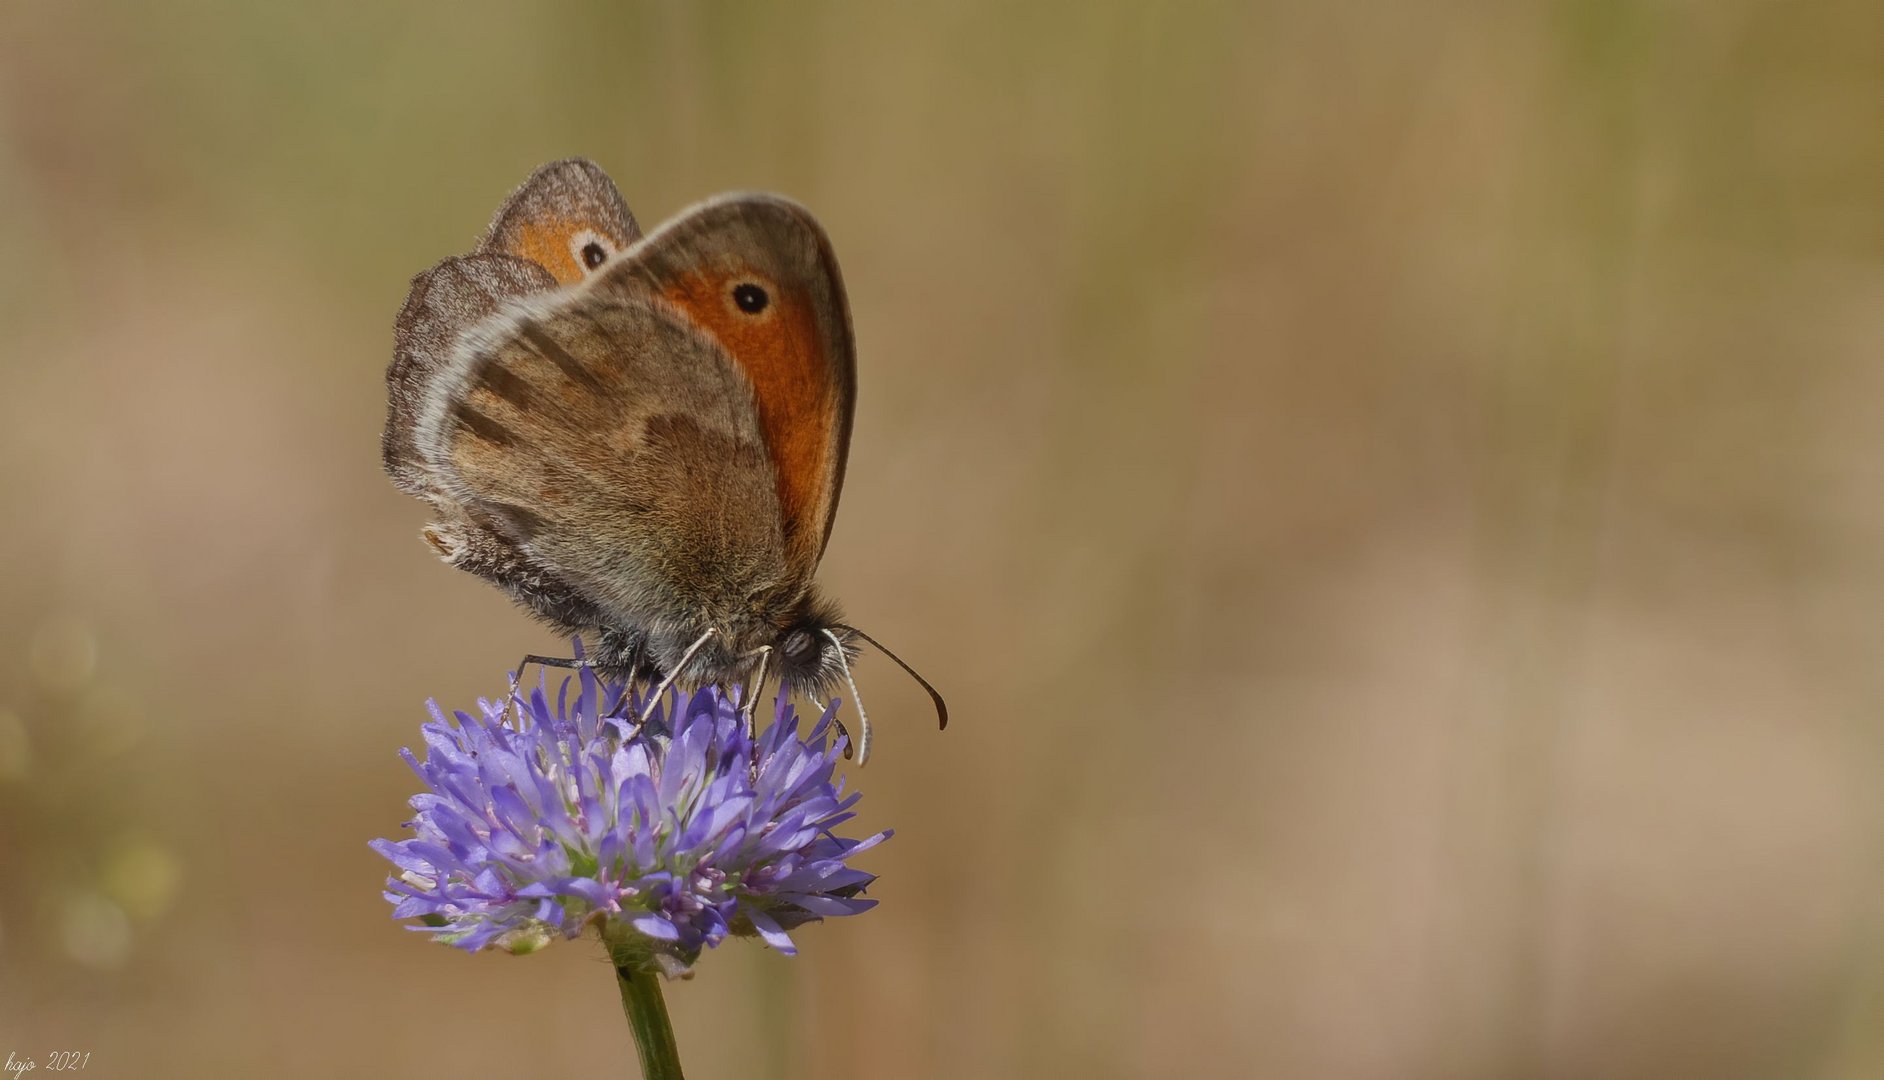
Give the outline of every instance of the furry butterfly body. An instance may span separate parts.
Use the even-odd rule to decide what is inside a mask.
[[[573,158],[540,168],[501,208],[478,248],[417,276],[396,325],[383,460],[396,485],[431,504],[436,517],[422,535],[440,557],[495,584],[558,630],[596,634],[595,665],[690,686],[763,679],[768,665],[792,686],[822,694],[847,674],[860,632],[844,624],[813,583],[842,488],[855,392],[854,348],[846,298],[829,240],[807,210],[775,195],[730,195],[708,200],[644,237],[607,175],[591,163]]]

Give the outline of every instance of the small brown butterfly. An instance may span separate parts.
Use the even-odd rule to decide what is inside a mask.
[[[416,277],[396,323],[383,461],[396,486],[429,502],[438,518],[421,535],[440,557],[501,587],[531,613],[566,633],[593,632],[596,647],[587,661],[528,656],[525,662],[597,667],[659,684],[650,702],[676,680],[683,686],[746,684],[748,717],[773,662],[783,685],[821,696],[849,678],[858,640],[883,648],[841,618],[812,582],[834,519],[845,468],[855,393],[854,347],[846,296],[829,240],[805,208],[775,195],[725,195],[695,205],[645,238],[608,175],[584,159],[545,164],[503,203],[474,253],[448,258]],[[898,658],[883,650],[930,692],[944,726],[947,712],[939,693]],[[860,709],[859,763],[869,756],[869,729]]]

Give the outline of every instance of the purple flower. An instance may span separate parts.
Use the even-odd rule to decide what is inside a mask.
[[[680,975],[729,934],[756,935],[781,952],[795,952],[788,930],[823,917],[857,914],[876,903],[858,896],[875,877],[848,866],[849,858],[891,836],[888,830],[858,841],[836,835],[859,797],[832,778],[845,741],[834,738],[835,700],[804,738],[786,694],[780,695],[772,725],[751,741],[732,700],[715,689],[673,694],[637,729],[640,701],[622,685],[601,682],[585,669],[573,704],[565,681],[553,710],[542,688],[447,719],[432,705],[434,721],[423,726],[426,760],[401,752],[430,790],[413,797],[412,838],[371,844],[398,868],[385,893],[397,918],[417,918],[436,939],[473,951],[491,946],[521,954],[595,925],[617,960]],[[514,727],[505,720],[512,708],[522,715]]]

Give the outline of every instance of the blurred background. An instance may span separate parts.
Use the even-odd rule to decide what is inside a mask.
[[[847,489],[821,578],[852,615],[948,691],[956,723],[939,736],[919,690],[879,658],[861,671],[880,736],[861,826],[898,830],[869,860],[880,909],[806,932],[796,960],[735,941],[669,994],[690,1071],[701,1077],[1874,1078],[1884,1074],[1884,357],[1884,7],[1873,0],[1151,5],[96,3],[8,0],[0,22],[0,1054],[88,1050],[96,1077],[628,1075],[633,1068],[609,970],[587,940],[521,959],[434,947],[391,922],[369,838],[400,835],[424,699],[465,706],[554,637],[419,542],[425,507],[393,490],[378,463],[392,320],[413,274],[471,245],[502,197],[544,160],[583,153],[610,170],[645,226],[722,189],[781,190],[818,213],[840,253],[860,339],[861,393]]]

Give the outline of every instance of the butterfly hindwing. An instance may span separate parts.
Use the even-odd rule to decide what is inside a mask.
[[[502,254],[492,253],[449,258],[416,277],[396,321],[394,359],[388,370],[388,418],[382,441],[384,464],[398,488],[422,497],[436,490],[413,442],[413,430],[436,375],[449,363],[461,339],[474,325],[496,313],[508,301],[556,287],[548,271],[529,261]]]
[[[397,486],[434,504],[435,518],[422,533],[425,540],[444,560],[499,585],[527,607],[565,629],[593,626],[598,616],[595,607],[547,567],[528,558],[490,512],[446,494],[436,464],[417,449],[416,427],[429,402],[451,390],[451,364],[467,334],[510,302],[585,278],[640,238],[640,230],[612,181],[597,165],[582,159],[565,159],[540,167],[503,202],[473,254],[449,258],[415,278],[395,325],[395,357],[388,371],[388,420],[381,444],[385,467]]]
[[[468,339],[446,380],[450,390],[433,401],[419,426],[418,445],[444,481],[447,495],[493,520],[501,536],[617,619],[639,623],[690,617],[692,610],[671,610],[670,598],[690,597],[713,606],[737,607],[757,591],[800,589],[809,583],[790,572],[772,468],[748,384],[711,340],[658,300],[593,289],[516,305]]]

